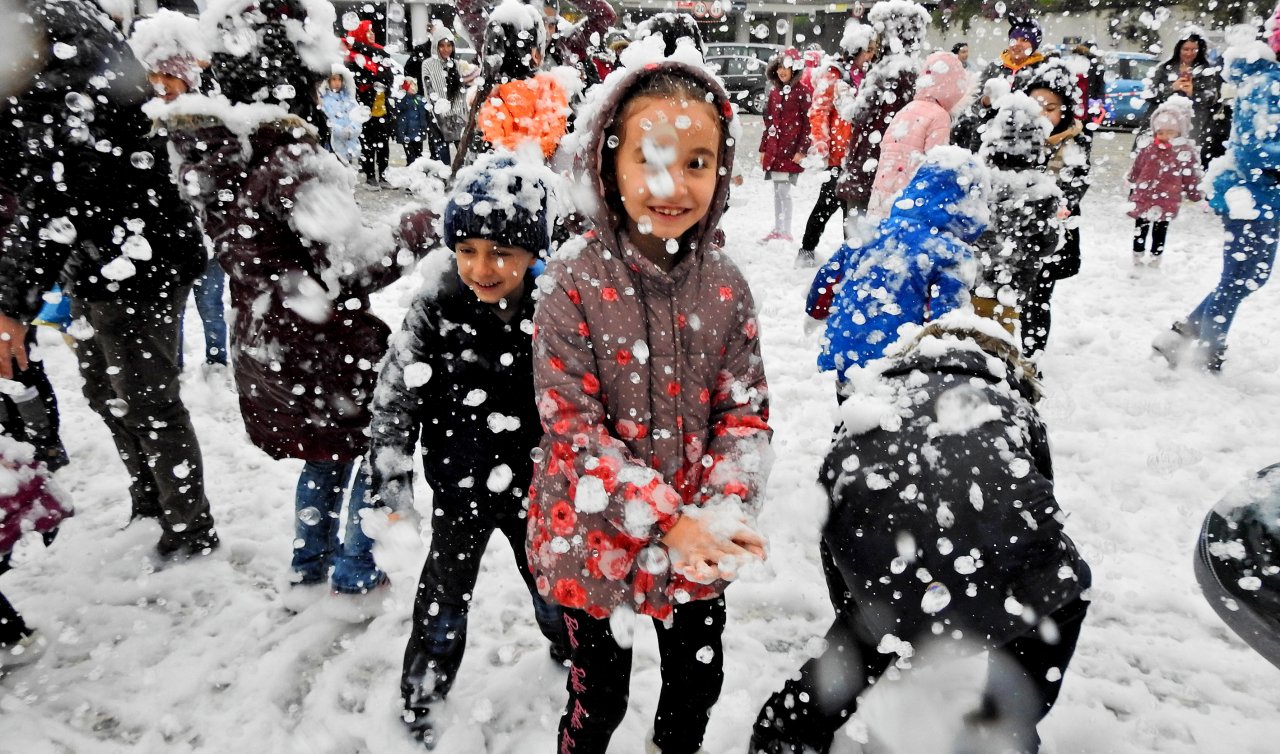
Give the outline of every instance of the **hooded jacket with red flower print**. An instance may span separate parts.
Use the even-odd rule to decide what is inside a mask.
[[[540,281],[544,294],[535,316],[534,383],[544,434],[530,494],[528,553],[539,591],[552,601],[603,618],[621,606],[665,621],[675,603],[720,596],[727,583],[696,584],[673,572],[661,538],[682,515],[682,507],[725,501],[741,504],[748,516],[757,512],[770,461],[767,391],[752,294],[740,271],[713,240],[730,182],[726,172],[719,177],[709,213],[686,235],[692,246],[668,273],[651,263],[620,233],[618,212],[603,203],[595,213],[595,232],[564,245]],[[585,102],[578,159],[580,178],[599,196],[607,196],[599,175],[605,134],[629,93],[655,72],[675,71],[713,92],[726,138],[733,114],[723,87],[703,70],[670,60],[612,77]],[[733,164],[732,144],[722,140],[719,165]]]

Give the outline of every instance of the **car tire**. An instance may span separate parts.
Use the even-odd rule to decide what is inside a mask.
[[[755,114],[763,115],[767,102],[767,93],[764,89],[749,95],[747,102],[749,111]]]

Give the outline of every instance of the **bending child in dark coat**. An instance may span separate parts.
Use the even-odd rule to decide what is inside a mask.
[[[820,474],[832,507],[822,538],[822,559],[837,616],[826,636],[827,651],[804,665],[760,710],[750,747],[752,753],[828,752],[833,735],[856,709],[859,695],[897,661],[931,640],[954,652],[994,650],[980,713],[970,716],[970,748],[988,752],[1038,752],[1036,724],[1055,702],[1088,605],[1081,594],[1090,585],[1090,571],[1063,530],[1063,516],[1054,497],[1052,470],[1045,429],[1032,405],[1037,391],[1008,334],[994,323],[956,311],[922,329],[896,359],[883,361],[880,376],[864,373],[844,412],[845,422]]]
[[[438,270],[413,302],[380,375],[373,403],[372,450],[375,497],[402,516],[413,511],[413,451],[421,443],[425,476],[434,493],[431,546],[419,584],[401,683],[406,722],[415,737],[430,746],[436,740],[429,709],[449,693],[464,654],[469,606],[488,539],[497,528],[511,544],[519,573],[533,598],[536,619],[558,662],[569,656],[561,609],[545,601],[537,592],[526,558],[526,495],[534,468],[531,452],[541,441],[542,430],[534,397],[531,335],[535,288],[532,266],[550,250],[549,184],[554,175],[540,165],[518,165],[507,156],[486,155],[462,172],[444,216],[444,240],[455,256],[437,250]]]

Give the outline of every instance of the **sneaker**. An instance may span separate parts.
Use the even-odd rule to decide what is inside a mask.
[[[781,233],[777,235],[777,239],[785,242],[790,243],[794,242],[793,236],[789,233]]]
[[[1189,325],[1183,322],[1176,322],[1170,330],[1156,337],[1152,344],[1153,351],[1167,361],[1170,368],[1176,368],[1181,361],[1187,348],[1191,345],[1195,338]]]
[[[779,234],[776,230],[769,233],[761,239],[761,243],[768,243],[775,240],[779,240],[781,238],[781,234]]]
[[[1162,256],[1152,256],[1148,263],[1148,267],[1155,269],[1159,269],[1161,265]]]
[[[167,530],[163,532],[156,546],[156,552],[163,560],[188,560],[194,557],[208,555],[220,547],[220,540],[215,530],[209,529],[202,532],[189,533]]]
[[[800,249],[795,260],[795,268],[813,268],[818,266],[815,251],[813,250]]]
[[[224,386],[230,386],[229,366],[224,362],[205,362],[200,366],[201,378],[206,384]]]
[[[38,660],[45,652],[49,643],[45,636],[37,629],[12,642],[0,642],[0,673],[31,664]]]
[[[1133,262],[1133,267],[1139,267],[1143,266],[1144,258],[1144,253],[1140,252],[1134,252],[1132,256]]]

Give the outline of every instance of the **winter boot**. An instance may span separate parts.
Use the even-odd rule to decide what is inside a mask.
[[[1152,256],[1148,263],[1148,267],[1152,269],[1160,269],[1161,265],[1162,256],[1156,255],[1157,256]]]
[[[1134,252],[1132,256],[1133,260],[1133,266],[1136,268],[1142,267],[1144,259],[1144,252]]]
[[[412,738],[426,749],[431,750],[436,746],[436,734],[429,707],[422,706],[411,709],[405,709],[402,713],[402,719],[407,727]]]
[[[1222,347],[1206,346],[1204,351],[1202,367],[1207,372],[1215,375],[1220,373],[1225,359],[1226,348]]]
[[[13,642],[0,642],[0,674],[33,663],[43,655],[49,643],[46,637],[37,630],[32,630]]]
[[[646,737],[645,744],[645,750],[646,754],[663,754],[663,750],[653,741],[654,735],[654,730],[650,729]],[[707,754],[706,749],[700,749],[694,754]]]
[[[803,248],[799,250],[795,263],[795,268],[812,268],[817,266],[815,251]]]
[[[1172,326],[1170,331],[1161,334],[1153,341],[1152,346],[1155,353],[1164,358],[1171,368],[1176,368],[1181,361],[1187,348],[1192,344],[1196,337],[1192,330],[1191,326],[1184,322],[1177,322]]]
[[[178,532],[167,530],[163,532],[156,546],[156,552],[163,560],[188,560],[194,557],[207,555],[220,548],[220,540],[215,530],[211,528],[201,532]]]

